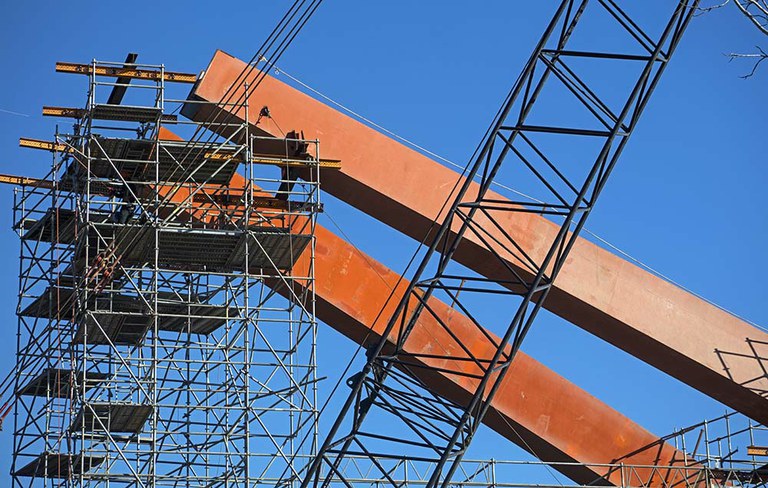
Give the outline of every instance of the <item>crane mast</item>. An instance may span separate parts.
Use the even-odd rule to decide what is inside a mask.
[[[342,463],[349,456],[368,457],[384,484],[399,486],[383,461],[405,453],[430,465],[427,487],[447,487],[510,368],[512,362],[605,185],[695,11],[699,0],[633,5],[612,0],[562,0],[447,202],[447,209],[427,243],[427,249],[381,338],[369,344],[365,366],[348,380],[350,392],[317,455],[310,462],[302,480],[302,487],[353,483],[345,479]],[[432,310],[430,301],[439,297],[470,318],[478,333],[494,345],[481,352],[461,343],[451,332],[451,322]],[[476,274],[453,262],[460,240],[471,234],[499,261],[493,276]],[[552,225],[530,253],[522,242],[530,237],[524,228],[507,233],[509,216],[523,211],[547,216]],[[456,342],[441,345],[422,357],[405,352],[419,349],[407,345],[426,342],[425,324],[442,327]],[[441,396],[432,394],[426,381],[430,368],[475,393]],[[480,324],[491,326],[501,339],[491,338]],[[483,230],[491,228],[501,231],[493,234]],[[408,374],[419,368],[422,374]]]

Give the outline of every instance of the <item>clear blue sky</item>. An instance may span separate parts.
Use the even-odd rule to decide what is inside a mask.
[[[587,227],[689,288],[759,324],[768,324],[765,243],[768,236],[768,212],[763,200],[768,179],[766,164],[766,129],[768,65],[747,81],[738,77],[752,68],[746,63],[728,61],[723,52],[751,52],[756,44],[768,45],[732,6],[695,19],[656,93]],[[491,0],[480,2],[391,0],[372,2],[327,0],[280,63],[286,71],[391,130],[459,163],[466,162],[553,10],[556,1],[522,2]],[[129,51],[140,53],[139,62],[165,63],[168,69],[195,72],[203,69],[217,47],[241,58],[250,58],[289,1],[228,3],[220,2],[5,2],[0,19],[0,44],[3,73],[0,84],[0,172],[42,176],[49,162],[45,155],[18,149],[18,136],[51,138],[56,121],[39,116],[42,105],[83,105],[85,84],[83,78],[54,73],[54,61],[122,60]],[[556,317],[542,315],[524,348],[527,352],[657,434],[722,413],[724,407]],[[0,260],[0,297],[5,325],[0,347],[0,370],[12,368],[15,339],[18,241],[11,229],[12,188],[0,187]],[[328,210],[358,246],[397,271],[401,270],[416,244],[327,196]],[[340,363],[330,348],[351,353],[355,349],[328,327],[321,330],[320,366],[326,360],[331,376]],[[518,450],[487,433],[477,454],[513,458],[521,455]],[[10,457],[11,431],[0,432],[0,479],[5,476]]]

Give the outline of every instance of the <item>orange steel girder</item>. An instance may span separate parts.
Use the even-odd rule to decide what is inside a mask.
[[[768,424],[768,380],[762,362],[768,355],[768,334],[597,246],[582,239],[577,242],[546,303],[547,309],[642,360],[763,424]],[[323,154],[342,160],[342,170],[322,171],[323,190],[417,240],[422,240],[433,222],[441,220],[438,214],[458,178],[457,173],[273,78],[266,77],[251,97],[250,104],[257,108],[267,106],[285,130],[303,131],[305,138],[321,140]],[[246,65],[241,61],[218,50],[191,95],[193,99],[210,102],[210,105],[188,105],[182,113],[198,121],[204,120]],[[507,212],[496,216],[506,230],[534,257],[544,252],[540,243],[550,241],[558,226],[539,215]],[[496,270],[493,260],[477,238],[467,235],[454,256],[457,261],[489,278],[494,278]],[[266,117],[251,128],[257,133],[275,135],[281,133],[272,120]],[[523,274],[527,271],[510,255],[507,261]],[[244,120],[244,110],[233,111],[237,119]],[[255,124],[259,110],[253,109],[250,122]],[[235,99],[242,93],[242,86],[235,90]],[[504,198],[492,193],[488,198]],[[489,225],[490,234],[496,231]]]

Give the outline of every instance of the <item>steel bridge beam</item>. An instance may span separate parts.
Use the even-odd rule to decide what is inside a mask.
[[[495,398],[484,424],[545,462],[565,461],[589,464],[615,462],[644,465],[670,465],[684,459],[681,453],[615,410],[529,356],[520,352],[511,365],[512,369]],[[315,269],[316,311],[318,318],[357,343],[365,345],[375,344],[386,325],[387,319],[407,288],[408,282],[391,270],[360,252],[327,229],[318,226]],[[476,388],[476,381],[442,372],[439,368],[448,366],[444,361],[423,356],[456,343],[431,315],[423,313],[408,344],[414,361],[428,367],[410,369],[432,392],[456,402],[468,399]],[[478,355],[487,354],[496,348],[490,340],[477,336],[475,327],[468,318],[434,297],[429,305],[449,326],[460,342],[469,346]],[[619,485],[618,473],[610,474],[598,466],[561,466],[555,468],[576,482],[591,483],[604,476]],[[454,350],[454,354],[461,356],[462,351]],[[457,359],[452,368],[461,363]],[[499,339],[491,334],[495,343]]]
[[[768,380],[763,364],[768,353],[768,334],[597,246],[582,239],[577,242],[546,303],[546,308],[569,321],[736,410],[764,424],[768,423]],[[321,177],[323,190],[420,242],[434,221],[441,221],[439,211],[457,180],[458,174],[322,103],[271,77],[266,77],[251,98],[252,106],[267,106],[282,128],[303,131],[305,138],[322,140],[323,153],[343,161],[341,170],[325,171]],[[188,104],[182,113],[198,121],[206,120],[211,110],[245,67],[244,62],[218,51],[192,93],[191,99],[210,104]],[[501,215],[505,231],[513,235],[529,254],[536,256],[545,251],[539,244],[550,241],[558,226],[535,214],[509,212]],[[499,271],[474,236],[466,236],[454,257],[460,263],[492,279]],[[277,136],[281,131],[270,118],[262,117],[254,131]],[[525,275],[527,270],[510,255],[508,263]],[[256,122],[260,110],[253,109],[250,122]],[[236,119],[243,120],[244,111],[233,112]],[[505,198],[492,192],[487,198]],[[242,88],[237,88],[235,97],[242,94]]]

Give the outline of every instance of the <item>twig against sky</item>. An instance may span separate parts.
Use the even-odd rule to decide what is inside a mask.
[[[728,54],[731,61],[738,58],[753,58],[757,59],[750,73],[744,75],[740,78],[746,79],[754,75],[757,69],[762,62],[767,58],[768,58],[768,54],[764,51],[758,46],[754,47],[760,52],[750,54],[732,53]]]
[[[723,7],[732,2],[746,18],[763,34],[768,36],[768,0],[729,0],[725,0],[718,4],[705,7],[699,7],[697,16]],[[756,45],[757,53],[733,53],[727,54],[731,61],[735,59],[747,58],[756,60],[751,71],[747,74],[740,77],[746,79],[752,77],[756,72],[759,66],[768,56],[764,50]]]

